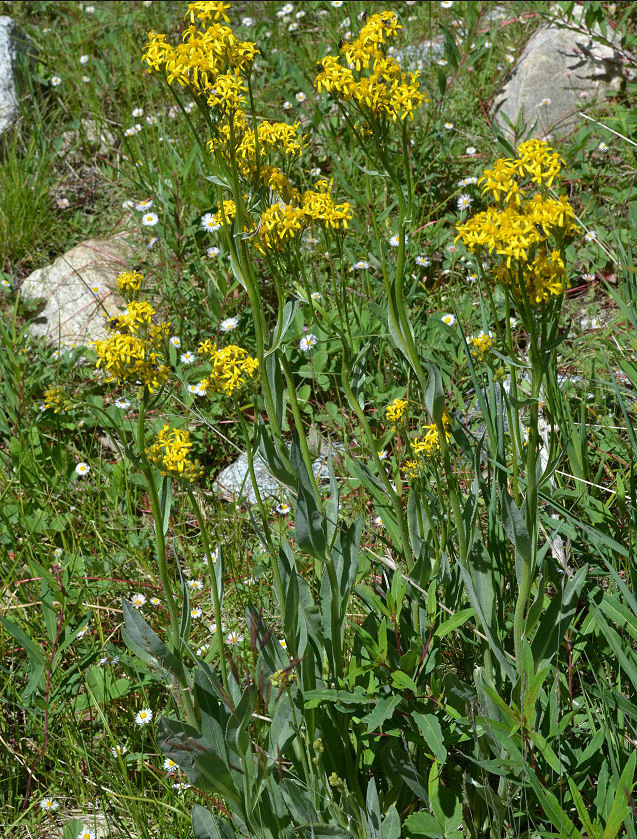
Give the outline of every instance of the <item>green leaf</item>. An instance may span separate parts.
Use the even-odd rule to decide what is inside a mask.
[[[458,612],[454,615],[441,623],[434,632],[435,637],[442,638],[462,626],[475,615],[475,610],[472,608],[468,608]]]
[[[617,787],[611,809],[602,837],[602,839],[615,839],[620,829],[623,822],[630,813],[632,808],[630,798],[633,787],[633,780],[635,768],[635,764],[637,760],[637,751],[633,750],[624,768]]]
[[[442,385],[442,380],[439,368],[431,363],[428,367],[429,378],[425,394],[425,406],[434,423],[437,424],[441,422],[444,413],[445,403],[445,394]]]
[[[404,823],[404,828],[407,839],[418,839],[418,837],[427,837],[427,839],[437,839],[444,836],[444,829],[432,815],[426,811],[419,811],[409,816]]]
[[[534,661],[539,662],[544,659],[549,660],[557,652],[572,618],[575,613],[581,590],[585,582],[589,567],[583,565],[567,583],[563,591],[556,590],[549,606],[539,623],[532,644],[532,652]]]
[[[417,686],[413,679],[408,674],[398,670],[391,673],[392,680],[392,684],[396,687],[406,690],[410,690],[415,693],[419,692]]]
[[[412,716],[416,723],[427,746],[441,764],[444,763],[447,757],[447,751],[443,742],[443,736],[440,724],[437,718],[432,714],[413,713]]]
[[[196,803],[193,807],[191,816],[194,839],[234,839],[237,835],[227,821],[220,820],[207,809]]]
[[[127,644],[129,639],[145,653],[155,658],[170,672],[177,678],[181,680],[183,676],[183,666],[180,660],[161,640],[154,632],[134,607],[122,598],[122,607],[124,614],[125,627],[126,631],[123,636]],[[133,646],[132,651],[136,652]]]
[[[401,700],[401,696],[395,695],[378,700],[372,712],[361,721],[367,724],[367,734],[371,733],[377,728],[381,726],[384,721],[392,716],[395,709]]]
[[[401,831],[400,817],[394,803],[388,808],[381,827],[381,839],[400,839]]]

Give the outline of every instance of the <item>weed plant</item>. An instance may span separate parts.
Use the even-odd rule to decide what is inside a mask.
[[[1,333],[0,632],[1,824],[7,837],[114,837],[439,839],[524,837],[635,838],[637,737],[637,434],[636,279],[632,250],[635,210],[634,13],[631,4],[513,3],[330,3],[49,2],[4,4],[27,35],[21,119],[4,144],[0,164]],[[626,66],[627,86],[611,102],[586,104],[579,126],[567,139],[532,139],[529,125],[499,129],[490,118],[493,97],[536,27],[545,23],[594,29],[600,43],[612,37]],[[83,346],[49,346],[28,331],[37,307],[20,293],[24,276],[79,241],[125,231],[138,256],[113,282],[125,305],[102,339]],[[242,494],[221,494],[216,478],[243,451],[248,466]],[[257,477],[265,469],[278,488],[271,493]]]

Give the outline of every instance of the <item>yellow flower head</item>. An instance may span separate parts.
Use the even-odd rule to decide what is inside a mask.
[[[417,73],[405,73],[396,59],[385,55],[386,40],[395,37],[401,27],[394,11],[386,11],[370,16],[365,22],[357,38],[352,42],[343,43],[338,57],[326,56],[320,63],[315,81],[319,94],[322,90],[345,102],[355,102],[367,119],[372,116],[389,119],[393,122],[413,118],[414,111],[428,99],[420,92]]]
[[[97,367],[103,367],[107,375],[107,381],[127,382],[140,382],[151,391],[156,390],[165,383],[169,375],[169,369],[163,362],[163,345],[171,324],[166,322],[154,323],[155,310],[147,301],[131,301],[124,313],[110,320],[109,325],[110,334],[106,339],[94,342],[93,347],[97,355]]]
[[[258,360],[252,357],[242,348],[235,345],[230,345],[220,348],[209,339],[200,344],[199,351],[211,363],[211,371],[203,384],[207,392],[222,393],[228,396],[232,396],[248,384],[255,376],[259,366]]]
[[[138,292],[140,290],[143,280],[143,274],[135,270],[121,272],[116,279],[116,284],[119,290],[123,292],[125,295]]]
[[[55,414],[65,410],[65,394],[63,390],[60,386],[52,386],[45,391],[44,398],[44,403],[45,409],[53,408]]]
[[[392,430],[395,430],[397,425],[403,422],[407,407],[407,400],[396,399],[386,406],[385,413],[387,422],[392,424]]]
[[[495,344],[495,340],[491,334],[481,331],[478,335],[469,337],[467,341],[469,345],[472,358],[477,361],[482,361],[489,355],[491,350]]]
[[[149,460],[160,468],[162,475],[175,477],[186,480],[192,483],[203,473],[198,461],[192,461],[188,458],[192,445],[188,431],[172,428],[167,423],[158,434],[155,440],[146,450],[146,454]]]

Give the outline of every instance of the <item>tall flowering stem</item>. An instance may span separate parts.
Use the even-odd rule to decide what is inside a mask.
[[[508,318],[509,304],[513,305],[529,335],[528,363],[531,369],[531,385],[529,397],[529,431],[526,456],[526,495],[524,500],[525,520],[529,549],[523,552],[513,625],[514,645],[518,671],[522,675],[527,613],[538,552],[538,484],[539,404],[549,364],[549,355],[554,352],[559,326],[560,309],[568,283],[565,261],[565,244],[579,229],[575,222],[575,214],[565,194],[557,194],[563,161],[545,141],[531,140],[520,144],[516,158],[500,158],[480,179],[483,194],[492,200],[493,205],[457,226],[458,236],[472,252],[492,261],[491,276],[486,281],[495,321],[496,312],[488,281],[500,284],[504,288]],[[511,366],[513,393],[517,398],[516,369]],[[508,350],[512,355],[510,324],[506,326]],[[518,491],[518,476],[516,471],[515,495]]]

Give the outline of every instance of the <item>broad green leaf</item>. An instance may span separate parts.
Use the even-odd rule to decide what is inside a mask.
[[[447,757],[447,751],[443,742],[443,736],[440,724],[437,718],[432,714],[413,713],[412,716],[416,723],[427,746],[441,764],[444,763]]]

